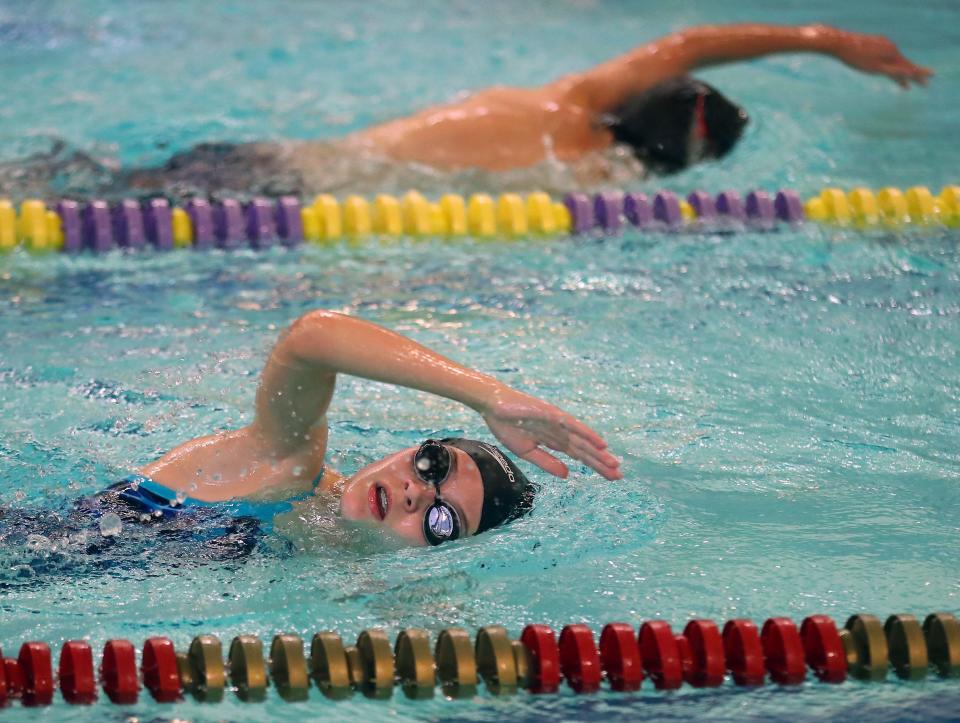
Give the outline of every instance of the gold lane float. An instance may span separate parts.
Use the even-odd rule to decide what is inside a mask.
[[[61,200],[49,207],[39,199],[24,200],[18,207],[0,198],[0,252],[22,246],[32,251],[103,252],[114,250],[194,248],[201,249],[267,248],[276,245],[349,243],[397,237],[503,239],[591,234],[610,237],[630,229],[651,232],[716,232],[761,231],[813,222],[855,229],[894,229],[904,227],[960,227],[960,186],[950,185],[935,194],[926,187],[841,190],[829,187],[804,202],[797,192],[784,188],[774,193],[756,190],[743,196],[732,190],[713,195],[695,190],[683,198],[668,190],[649,195],[637,192],[572,193],[559,200],[545,193],[460,196],[448,193],[433,201],[413,190],[399,198],[381,193],[371,200],[355,194],[339,199],[324,193],[306,204],[295,198],[208,201],[197,197],[179,207],[162,198],[114,202]]]
[[[760,628],[748,619],[729,620],[721,627],[712,620],[692,619],[679,634],[664,620],[645,621],[638,629],[624,622],[605,625],[597,641],[591,628],[582,624],[566,625],[557,636],[549,626],[530,623],[515,640],[501,624],[481,627],[472,638],[464,628],[443,628],[433,640],[425,629],[403,629],[392,642],[382,629],[365,629],[351,645],[333,630],[315,633],[307,649],[299,635],[275,634],[266,650],[259,636],[238,634],[230,643],[225,657],[222,642],[214,635],[197,635],[185,650],[177,650],[169,637],[155,636],[144,641],[138,661],[134,644],[126,640],[107,640],[97,667],[91,645],[82,639],[63,642],[56,670],[48,643],[34,641],[23,643],[16,658],[4,658],[0,667],[0,705],[18,700],[27,707],[52,705],[57,690],[69,704],[94,704],[101,693],[113,704],[135,704],[144,687],[158,703],[173,703],[189,696],[200,702],[217,703],[230,694],[247,703],[262,702],[271,694],[287,702],[306,701],[313,687],[331,701],[358,695],[377,700],[391,699],[397,687],[411,700],[431,699],[438,693],[448,699],[473,698],[482,685],[490,696],[557,693],[564,682],[576,694],[590,694],[606,688],[623,694],[639,690],[646,679],[658,690],[674,690],[685,684],[699,688],[720,687],[729,679],[735,686],[800,685],[811,675],[822,683],[839,684],[850,678],[871,683],[886,680],[891,672],[904,681],[919,681],[934,673],[943,678],[960,678],[960,622],[948,612],[929,614],[922,623],[911,614],[890,615],[885,622],[870,614],[852,615],[841,629],[826,615],[808,616],[799,627],[788,617],[769,618]]]

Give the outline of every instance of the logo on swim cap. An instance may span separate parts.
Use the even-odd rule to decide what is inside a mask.
[[[515,475],[505,459],[497,449],[485,443],[481,442],[478,444],[482,448],[496,460],[503,470],[512,485],[516,484]]]

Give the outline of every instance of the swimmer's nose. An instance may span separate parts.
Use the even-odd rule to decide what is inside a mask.
[[[403,495],[404,507],[407,512],[414,512],[422,509],[432,503],[433,495],[433,491],[426,485],[405,481],[403,484]]]

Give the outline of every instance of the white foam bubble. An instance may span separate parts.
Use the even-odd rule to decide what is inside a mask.
[[[27,536],[26,547],[30,552],[49,552],[52,548],[52,543],[50,539],[42,535],[36,534],[31,534]]]
[[[120,535],[122,530],[122,522],[120,518],[116,513],[108,512],[101,517],[99,524],[100,534],[105,537],[115,537]]]

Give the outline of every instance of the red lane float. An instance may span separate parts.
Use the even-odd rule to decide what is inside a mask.
[[[0,707],[4,706],[8,700],[8,691],[6,671],[6,666],[2,654],[2,650],[0,650]]]
[[[796,685],[802,683],[806,676],[806,670],[803,647],[798,630],[792,620],[783,617],[769,619],[764,623],[761,633],[761,639],[767,668],[772,680],[782,685]]]
[[[695,687],[719,686],[728,669],[737,685],[763,685],[767,672],[780,685],[802,684],[809,666],[821,682],[838,683],[853,675],[876,681],[885,680],[891,662],[900,677],[915,681],[927,676],[931,664],[945,677],[956,677],[960,667],[960,624],[950,612],[928,615],[922,629],[913,615],[894,615],[882,626],[874,615],[853,615],[843,631],[826,615],[807,616],[799,630],[790,618],[768,618],[759,633],[754,623],[744,619],[727,621],[721,632],[712,620],[694,620],[687,623],[682,634],[674,634],[669,624],[662,620],[643,623],[637,637],[628,623],[610,623],[602,629],[598,646],[588,625],[575,624],[564,627],[559,637],[547,625],[527,625],[498,664],[533,693],[556,692],[563,677],[577,694],[598,691],[605,676],[613,692],[637,691],[646,672],[660,691],[679,688],[684,681]],[[170,639],[156,636],[145,641],[139,672],[133,645],[127,640],[107,640],[98,674],[107,697],[116,704],[136,703],[141,681],[159,703],[179,701],[185,688],[195,690],[194,677],[205,674],[212,689],[223,692],[223,662],[219,639],[214,636],[199,636],[210,644],[200,659],[185,667],[186,654],[177,654]],[[81,640],[63,642],[55,679],[49,645],[35,641],[23,643],[16,658],[0,658],[0,707],[19,697],[26,706],[51,705],[55,687],[59,687],[67,704],[92,704],[97,698],[97,683],[90,644]],[[330,656],[327,669],[336,664],[356,685],[363,684],[361,665],[342,652],[337,660]],[[294,670],[272,655],[271,671],[280,670],[273,682],[283,700],[304,699],[283,694],[284,680]],[[468,648],[456,661],[457,674],[471,678],[470,689],[475,689],[475,663]],[[302,694],[307,692],[307,664],[302,655],[302,642],[296,638]],[[425,674],[423,685],[431,685],[433,665],[429,652],[417,663]],[[313,660],[313,674],[322,689],[327,672]],[[382,682],[387,694],[396,681],[390,674]],[[375,633],[383,640],[383,630],[363,631],[361,639]],[[482,628],[477,636],[490,635],[491,628]],[[264,662],[250,657],[264,672]],[[393,671],[388,645],[385,649]],[[209,674],[217,670],[216,682]]]
[[[52,703],[54,688],[50,647],[45,642],[24,642],[20,649],[18,657],[18,661],[23,677],[23,685],[22,700],[24,705],[31,706],[44,706]]]
[[[737,619],[726,622],[722,634],[726,663],[736,685],[743,686],[759,686],[764,684],[766,674],[765,659],[759,631],[751,620],[743,619]]]
[[[64,699],[70,704],[91,704],[97,699],[97,684],[94,672],[93,653],[90,645],[86,641],[74,640],[65,642],[62,647],[58,667],[59,686]]]
[[[141,660],[141,671],[144,685],[157,702],[165,703],[178,701],[182,694],[182,687],[178,671],[175,649],[171,640],[165,637],[153,637],[145,641]]]
[[[22,697],[25,685],[22,668],[17,660],[12,658],[5,658],[3,661],[7,695],[8,699],[18,698]]]
[[[800,631],[806,662],[820,681],[830,683],[843,683],[847,676],[847,666],[844,648],[834,621],[826,615],[813,615],[804,619],[801,625]]]
[[[592,693],[599,689],[602,677],[599,654],[590,628],[582,624],[570,624],[562,629],[559,640],[560,662],[561,671],[569,686],[577,693]]]
[[[688,640],[680,633],[674,635],[674,639],[676,643],[677,649],[681,664],[681,668],[684,681],[688,681],[692,676],[693,672],[693,663],[692,654]]]
[[[631,625],[624,623],[609,623],[602,629],[599,646],[602,668],[606,675],[612,690],[620,692],[631,692],[640,689],[643,678],[642,663],[637,638]]]
[[[105,645],[100,670],[103,688],[106,694],[113,703],[120,704],[131,704],[137,702],[139,686],[134,647],[128,640],[109,640]]]
[[[528,690],[532,693],[554,693],[558,691],[561,680],[561,669],[559,649],[554,631],[548,625],[536,624],[530,624],[525,627],[521,635],[521,642],[529,652],[532,665]]]
[[[726,668],[726,663],[722,638],[716,624],[711,620],[692,620],[686,625],[683,635],[689,646],[690,662],[690,669],[689,676],[685,678],[688,683],[695,687],[716,687],[722,684]]]
[[[644,670],[654,683],[656,689],[667,690],[680,688],[683,681],[683,669],[677,644],[669,624],[664,621],[658,620],[644,623],[639,631],[639,646]]]

